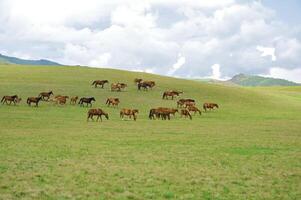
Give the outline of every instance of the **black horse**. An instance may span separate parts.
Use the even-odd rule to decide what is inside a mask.
[[[91,108],[92,107],[92,103],[90,102],[95,101],[96,101],[94,97],[82,97],[79,102],[78,104],[80,104],[80,106],[85,106],[82,104],[86,103],[87,104],[87,108],[89,104]]]

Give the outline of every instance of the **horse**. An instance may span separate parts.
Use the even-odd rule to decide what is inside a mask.
[[[105,83],[109,83],[109,82],[108,80],[97,80],[93,81],[93,82],[94,83],[90,84],[95,86],[96,89],[98,85],[100,85],[102,89],[103,87],[104,89],[104,85]]]
[[[204,109],[206,113],[207,109],[212,110],[215,108],[219,108],[218,104],[214,103],[204,103],[203,105],[203,109]]]
[[[123,83],[112,83],[111,86],[111,91],[119,91],[120,93],[121,89],[123,89],[127,87],[127,84]]]
[[[59,96],[61,97],[57,97],[55,103],[56,101],[56,105],[57,104],[63,105],[66,104],[67,100],[69,97],[67,96]]]
[[[134,81],[135,84],[138,84],[143,81],[142,80],[141,78],[135,78]]]
[[[144,88],[144,90],[149,90],[147,89],[152,87],[153,86],[149,83],[145,82],[141,82],[137,84],[138,90],[141,90],[141,88]]]
[[[155,82],[156,81],[143,81],[142,83],[148,84],[151,89],[156,85]]]
[[[197,111],[201,116],[201,110],[200,110],[195,106],[188,106],[188,108],[187,108],[189,112],[194,112],[195,115]]]
[[[124,115],[129,116],[130,119],[132,115],[135,122],[136,120],[136,114],[140,112],[139,111],[138,109],[125,109],[125,108],[121,110],[120,113],[120,119],[121,117],[123,121],[124,117]]]
[[[182,109],[181,112],[181,117],[184,116],[185,116],[185,118],[189,117],[191,121],[192,119],[192,117],[188,110],[184,109]]]
[[[27,98],[27,102],[28,106],[31,106],[31,103],[35,103],[37,108],[38,106],[39,101],[43,100],[42,99],[42,97],[40,96],[38,97],[29,97]]]
[[[162,99],[168,99],[168,96],[171,96],[173,101],[174,97],[174,96],[178,96],[184,92],[179,91],[175,91],[171,90],[172,91],[165,91],[163,94]]]
[[[184,102],[195,102],[195,100],[191,99],[181,99],[177,101],[177,107],[184,107],[182,106],[186,103]]]
[[[8,101],[10,106],[12,102],[13,102],[15,106],[17,102],[18,104],[21,100],[21,99],[20,97],[19,99],[17,95],[12,95],[14,96],[3,96],[2,101],[1,99],[2,104],[6,103],[8,106]]]
[[[195,106],[195,102],[192,102],[188,101],[184,103],[184,107],[186,108],[190,107]]]
[[[84,103],[88,104],[87,105],[86,104],[87,108],[89,103],[91,108],[92,104],[91,102],[94,101],[96,101],[94,97],[82,97],[79,101],[78,105],[79,103],[81,107],[82,105],[83,107],[83,103]]]
[[[69,98],[69,96],[57,95],[54,97],[56,99],[61,97],[65,98]]]
[[[106,102],[106,105],[110,106],[110,105],[114,106],[118,106],[118,105],[120,102],[119,98],[108,98]]]
[[[47,92],[41,92],[38,97],[42,97],[43,102],[44,101],[48,101],[51,95],[53,95],[53,92],[51,91]]]
[[[170,114],[173,114],[175,117],[175,113],[179,111],[177,109],[167,108],[160,107],[158,108],[154,108],[150,109],[149,115],[149,119],[153,119],[157,118],[157,119],[161,118],[162,120],[166,120],[166,119],[170,120]]]
[[[87,120],[88,122],[90,118],[91,119],[94,121],[93,116],[97,115],[95,116],[97,116],[97,120],[96,120],[97,122],[99,118],[100,118],[102,122],[102,116],[103,114],[108,121],[109,117],[108,113],[104,112],[103,110],[98,108],[99,109],[89,109],[88,113],[87,114]]]
[[[70,104],[75,105],[78,99],[78,96],[73,96],[75,97],[71,97],[70,102]]]

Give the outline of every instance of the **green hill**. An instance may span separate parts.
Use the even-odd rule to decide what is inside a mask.
[[[53,66],[57,66],[61,65],[61,64],[51,61],[44,59],[37,60],[33,60],[19,59],[21,58],[7,56],[0,54],[0,64],[10,64],[27,65],[36,65],[43,66],[41,65]]]
[[[258,87],[254,88],[232,87],[147,74],[109,69],[101,69],[78,67],[64,67],[0,65],[0,96],[19,94],[23,99],[20,105],[14,106],[0,105],[0,199],[297,199],[300,195],[301,131],[301,87]],[[173,89],[184,91],[182,98],[194,98],[201,109],[202,102],[215,102],[220,105],[220,109],[194,116],[192,120],[181,118],[178,114],[169,121],[155,120],[148,120],[148,112],[150,108],[161,106],[176,107],[176,100],[162,100],[162,91]],[[102,108],[109,113],[110,119],[102,122],[86,122],[88,108],[75,105],[55,106],[43,101],[38,108],[26,106],[25,99],[30,96],[37,96],[41,91],[53,90],[55,95],[86,96],[93,96],[97,99],[93,106]],[[107,84],[104,89],[96,89],[91,86],[92,81],[98,79],[107,79],[112,83],[118,81],[128,83],[128,88],[123,92],[111,92]],[[138,91],[132,80],[139,77],[156,81],[156,86],[151,91]],[[120,108],[139,108],[139,113],[137,122],[119,119]],[[104,103],[107,97],[120,97],[121,103],[118,108],[107,107]]]
[[[294,86],[301,85],[287,80],[274,78],[269,78],[260,76],[248,75],[242,74],[238,74],[228,81],[225,82],[230,83],[232,83],[243,86]]]

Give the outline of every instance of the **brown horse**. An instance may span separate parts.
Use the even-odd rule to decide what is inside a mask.
[[[118,105],[120,102],[119,98],[108,98],[106,102],[106,105],[110,106],[110,105],[114,106],[118,106]]]
[[[108,113],[104,112],[103,110],[98,108],[99,109],[90,109],[88,112],[87,116],[87,120],[88,122],[90,118],[91,119],[94,121],[93,116],[97,116],[97,120],[96,120],[97,122],[99,118],[100,118],[102,122],[102,116],[103,114],[108,121],[109,117]]]
[[[35,103],[37,108],[38,106],[39,101],[43,100],[42,99],[41,95],[40,97],[28,97],[27,102],[28,106],[31,106],[31,103]]]
[[[96,89],[98,85],[100,85],[102,89],[103,87],[104,89],[104,85],[107,83],[109,83],[109,81],[107,80],[97,80],[93,81],[94,82],[90,85],[95,85],[95,87]]]
[[[195,102],[195,100],[191,99],[181,99],[177,101],[177,107],[183,107],[184,106],[186,102]]]
[[[195,106],[195,102],[188,102],[190,101],[184,103],[184,105],[185,109],[186,108],[190,107]]]
[[[125,115],[129,117],[130,119],[132,115],[135,122],[136,120],[136,114],[140,112],[139,111],[138,109],[125,109],[125,108],[121,110],[120,113],[120,119],[121,117],[123,121]]]
[[[69,98],[69,96],[60,95],[56,95],[54,98],[56,99],[61,97],[65,98]]]
[[[184,109],[182,109],[181,112],[181,117],[185,116],[185,118],[189,117],[191,121],[192,119],[192,117],[188,110]]]
[[[157,118],[157,119],[161,118],[162,120],[166,120],[166,119],[170,120],[170,116],[172,113],[175,117],[175,113],[179,111],[176,109],[171,108],[167,108],[159,107],[160,108],[156,108],[150,109],[149,115],[149,119],[153,119]]]
[[[137,84],[138,90],[141,90],[142,87],[144,90],[148,90],[148,88],[152,88],[153,87],[150,83],[146,82],[141,82]]]
[[[143,81],[142,80],[141,78],[135,78],[134,81],[135,84],[137,84]]]
[[[53,92],[51,91],[47,92],[41,92],[39,95],[40,98],[41,96],[43,101],[48,101],[51,95],[53,95]]]
[[[111,86],[111,91],[119,91],[119,92],[123,89],[127,87],[127,84],[123,83],[112,83]]]
[[[172,91],[165,91],[163,94],[162,99],[168,99],[169,96],[171,96],[172,101],[174,98],[174,96],[178,96],[184,92],[178,91],[170,90]]]
[[[57,97],[56,100],[56,104],[65,105],[67,101],[67,99],[70,97],[66,96],[59,96],[61,97]]]
[[[142,83],[149,85],[150,90],[151,89],[156,85],[155,82],[156,81],[143,81]]]
[[[70,104],[75,105],[77,103],[78,97],[79,96],[73,96],[75,97],[71,97],[70,102]]]
[[[188,106],[188,108],[187,108],[189,112],[194,112],[195,115],[197,111],[201,116],[201,110],[199,110],[196,106],[192,105],[194,106]]]
[[[214,103],[204,103],[203,105],[203,109],[204,109],[206,113],[207,109],[209,110],[213,110],[215,108],[219,108],[218,104]]]
[[[82,97],[79,101],[78,105],[79,104],[81,105],[79,106],[84,106],[84,103],[86,103],[87,108],[89,104],[91,108],[92,104],[92,101],[96,101],[94,97]]]
[[[12,95],[14,96],[3,96],[2,101],[1,99],[2,104],[6,103],[8,106],[8,101],[10,106],[12,102],[13,102],[15,106],[17,102],[18,104],[21,100],[21,99],[20,97],[19,99],[17,95]]]

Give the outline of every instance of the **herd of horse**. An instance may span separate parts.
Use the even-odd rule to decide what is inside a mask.
[[[155,119],[170,120],[172,115],[174,118],[176,113],[179,113],[181,117],[192,119],[191,113],[202,115],[202,111],[196,106],[196,101],[193,99],[179,99],[177,102],[177,108],[170,108],[162,107],[154,108],[150,109],[149,114],[149,119],[153,120]],[[53,91],[47,92],[42,92],[36,97],[28,97],[26,102],[30,107],[33,103],[37,108],[40,101],[46,101],[54,104],[61,105],[65,105],[70,96],[56,95],[55,97]],[[94,97],[84,97],[80,98],[80,100],[78,96],[71,96],[70,99],[70,105],[74,105],[78,103],[82,107],[86,105],[86,107],[92,107],[92,103],[96,101]],[[87,117],[87,121],[94,120],[93,116],[97,116],[96,122],[100,119],[102,122],[102,116],[105,116],[106,119],[109,119],[109,114],[99,108],[92,108],[88,110]],[[138,90],[145,90],[152,89],[156,85],[154,81],[143,81],[143,79],[137,78],[133,80],[137,87]],[[120,118],[124,119],[125,116],[136,121],[139,110],[137,109],[132,109],[124,108],[120,110]],[[15,105],[21,102],[22,99],[16,95],[11,96],[5,96],[1,99],[1,103],[9,105],[13,104]],[[184,92],[180,91],[171,90],[163,92],[162,99],[168,100],[169,99],[173,100],[175,97],[179,97]],[[111,83],[111,91],[117,91],[119,92],[123,90],[127,87],[127,84],[118,82],[119,83]],[[118,107],[120,100],[119,98],[107,98],[105,103],[107,106]],[[203,109],[206,113],[207,110],[213,110],[219,108],[218,104],[214,103],[203,103]],[[103,86],[110,81],[107,80],[96,80],[91,83],[96,89],[99,85],[101,89],[105,87]]]

